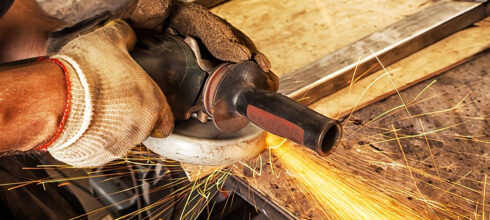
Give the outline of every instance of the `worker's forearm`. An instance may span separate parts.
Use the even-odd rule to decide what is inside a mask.
[[[66,92],[64,76],[60,67],[54,63],[44,61],[5,70],[0,70],[0,152],[17,151],[24,151],[32,149],[47,142],[55,134],[65,108],[66,96]]]

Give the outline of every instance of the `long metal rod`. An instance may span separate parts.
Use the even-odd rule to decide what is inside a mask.
[[[356,76],[366,72],[365,76],[382,68],[374,57],[377,56],[384,65],[389,65],[421,49],[486,17],[490,8],[488,2],[450,1],[442,1],[390,25],[384,29],[373,33],[324,57],[319,59],[304,67],[280,77],[280,85],[279,92],[294,99],[306,98],[301,101],[306,106],[350,84],[354,70],[357,64]]]

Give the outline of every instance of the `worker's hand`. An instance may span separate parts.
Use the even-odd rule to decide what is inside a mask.
[[[277,90],[278,86],[278,80],[277,76],[270,72],[270,63],[266,56],[258,50],[250,39],[243,33],[221,18],[213,14],[203,7],[203,6],[191,3],[186,3],[170,0],[139,0],[135,5],[135,9],[128,15],[131,24],[137,28],[154,29],[162,26],[173,28],[179,33],[186,36],[192,36],[200,39],[209,51],[218,59],[237,63],[247,60],[255,60],[265,72],[272,90]]]
[[[52,58],[60,60],[67,69],[71,86],[68,90],[70,96],[71,106],[69,114],[61,134],[48,149],[54,158],[71,165],[81,167],[98,166],[125,155],[131,148],[140,143],[150,135],[152,130],[159,136],[166,136],[171,132],[173,125],[173,117],[164,95],[160,89],[144,70],[130,57],[128,50],[132,48],[136,40],[134,33],[128,24],[121,20],[115,20],[109,22],[102,27],[72,40],[60,49]]]

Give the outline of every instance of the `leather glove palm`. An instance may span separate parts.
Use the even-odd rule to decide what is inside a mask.
[[[259,51],[251,40],[247,36],[223,19],[213,14],[201,5],[190,3],[184,3],[172,0],[139,0],[127,11],[131,11],[124,17],[129,17],[130,24],[136,28],[155,29],[162,27],[164,28],[169,27],[174,29],[179,33],[185,36],[192,36],[200,39],[213,56],[221,60],[238,63],[242,61],[254,59],[266,73],[270,70],[270,63],[266,56]],[[268,73],[270,78],[277,84],[277,78],[274,74]]]

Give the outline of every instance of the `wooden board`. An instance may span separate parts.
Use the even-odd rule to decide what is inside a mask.
[[[379,0],[368,1],[356,0],[340,0],[336,1],[320,0],[287,1],[275,0],[266,1],[256,0],[233,0],[212,9],[214,13],[225,19],[249,36],[257,45],[260,50],[269,58],[272,64],[272,71],[280,76],[299,68],[342,47],[347,45],[373,32],[404,18],[432,4],[432,1],[422,0],[405,1]]]
[[[459,32],[443,40],[388,67],[388,71],[399,69],[390,76],[400,91],[416,83],[445,71],[470,59],[480,52],[490,47],[490,19],[486,19],[475,26]],[[345,146],[326,159],[327,162],[340,166],[344,171],[364,177],[369,175],[371,180],[387,183],[412,192],[416,191],[408,174],[396,144],[375,144],[379,139],[370,136],[375,134],[372,128],[359,131],[356,135],[348,135],[343,140]],[[466,185],[454,187],[455,195],[434,187],[448,188],[466,173],[462,173],[465,166],[457,157],[458,153],[465,153],[454,148],[465,146],[461,143],[446,146],[452,150],[452,154],[445,151],[445,142],[454,144],[442,134],[437,141],[431,145],[440,147],[435,151],[451,159],[439,158],[443,168],[451,167],[442,178],[449,184],[441,186],[427,186],[420,182],[422,194],[439,202],[456,206],[455,210],[467,216],[476,208],[481,211],[481,206],[474,202],[481,198],[482,177],[488,166],[488,159],[482,160],[478,156],[468,157],[468,161],[474,161],[471,167],[473,178],[466,180],[476,193],[464,188]],[[262,154],[262,165],[253,165],[262,168],[260,174],[249,171],[244,166],[235,166],[234,171],[236,175],[240,176],[261,193],[300,219],[320,219],[314,201],[309,200],[295,185],[294,180],[281,165],[277,163],[277,158],[272,158],[275,173],[271,170],[268,152]],[[467,81],[474,83],[486,78],[485,66],[480,70],[467,70],[472,72],[467,76],[455,73],[446,77],[442,76],[441,84],[434,84],[429,92],[424,93],[420,99],[440,95],[440,100],[447,100],[447,103],[438,101],[426,102],[412,112],[418,114],[451,108],[469,91],[465,90],[452,93],[453,86],[446,84],[460,78],[462,82]],[[344,116],[350,113],[358,98],[370,83],[385,72],[379,72],[354,84],[349,95],[349,87],[329,96],[311,106],[316,110],[331,116]],[[399,107],[401,102],[397,95],[391,96],[389,104],[372,104],[396,92],[388,78],[382,78],[365,93],[357,108],[366,107],[361,114],[354,114],[353,119],[364,123],[395,107]],[[420,161],[427,160],[427,151],[419,148],[425,144],[419,139],[403,145],[409,149],[413,147],[407,154]],[[415,162],[424,174],[419,178],[429,182],[434,181],[435,172],[430,162]],[[423,85],[400,93],[408,101],[412,100],[433,80],[429,80]],[[441,120],[426,119],[426,129],[436,129],[445,124]],[[484,90],[489,84],[488,80],[475,88],[475,96],[487,96]],[[466,116],[479,115],[485,117],[485,113],[481,114],[479,106],[472,106]],[[475,154],[488,155],[488,149],[483,142],[470,152],[486,149]],[[354,126],[351,121],[345,130],[348,134],[364,125]],[[409,196],[401,199],[408,203],[418,203]],[[478,61],[490,63],[490,53]],[[476,133],[485,133],[485,123],[483,122]],[[443,121],[458,123],[454,117]],[[415,132],[409,130],[414,122],[409,123],[407,132]],[[390,167],[385,164],[396,164],[400,167]],[[370,148],[371,142],[376,146],[377,150]],[[390,154],[380,154],[378,150],[385,151]],[[381,165],[372,164],[372,161],[378,161]],[[391,121],[396,121],[396,117],[391,116]],[[472,200],[473,204],[463,202]],[[254,160],[251,164],[260,163]],[[402,122],[397,126],[405,126]],[[485,97],[480,97],[478,99],[485,100]],[[398,112],[404,112],[402,107]],[[481,184],[475,186],[475,181]],[[414,130],[421,128],[416,126]]]
[[[250,36],[258,46],[271,60],[273,69],[278,75],[290,72],[315,60],[368,34],[432,4],[432,1],[320,1],[296,1],[292,2],[276,1],[231,1],[212,10],[223,17]],[[395,93],[393,83],[400,91],[419,82],[443,72],[471,58],[476,54],[488,48],[490,44],[490,27],[488,19],[477,26],[459,32],[415,54],[388,67],[393,84],[387,76],[383,77],[368,90],[359,101],[358,98],[373,81],[385,72],[381,71],[355,83],[351,89],[347,88],[331,95],[310,106],[320,112],[331,117],[340,117],[349,114],[355,105],[358,109],[370,105]],[[293,177],[287,175],[285,170],[277,163],[276,158],[271,158],[276,169],[274,174],[267,163],[269,156],[266,151],[262,156],[262,164],[256,166],[264,168],[259,172],[251,172],[249,168],[238,165],[234,167],[235,175],[241,176],[254,188],[292,214],[302,219],[315,219],[319,217],[313,205],[295,185]],[[374,172],[373,178],[386,178],[388,182],[410,189],[415,190],[411,181],[407,175],[406,169],[372,165],[365,161],[359,160],[360,156],[389,163],[395,160],[403,164],[399,157],[386,157],[365,148],[366,142],[361,143],[354,137],[350,136],[343,141],[348,144],[345,149],[341,149],[328,159],[344,166],[346,171],[350,171],[355,174]],[[380,114],[388,109],[388,105],[374,104],[360,114],[353,115],[356,120],[367,121],[376,116],[368,112],[376,112]],[[402,97],[409,93],[413,99],[422,88],[417,88],[402,92]],[[422,189],[423,193],[429,193],[435,189],[428,187]],[[448,182],[455,182],[454,177],[446,177]],[[456,199],[446,195],[445,200]],[[473,177],[480,181],[482,175]],[[391,100],[400,101],[395,95]],[[433,124],[428,124],[427,127],[438,127]],[[424,109],[430,109],[430,102]],[[437,92],[433,92],[424,95],[429,96]],[[432,199],[438,195],[429,195]],[[385,150],[391,147],[385,145]],[[426,82],[425,87],[431,82]],[[249,163],[261,163],[257,161]]]
[[[395,92],[393,84],[400,90],[404,89],[432,76],[439,74],[457,65],[489,47],[490,43],[489,22],[488,20],[480,22],[478,26],[467,29],[456,34],[413,55],[390,66],[387,70],[392,72],[390,76],[393,83],[386,76],[382,78],[369,89],[359,101],[358,98],[369,85],[384,72],[379,72],[354,84],[349,95],[349,87],[330,96],[310,106],[314,109],[332,117],[344,116],[350,113],[353,107],[357,105],[357,109],[361,108],[387,97]],[[322,56],[346,44],[341,37],[328,43],[324,40],[314,39],[308,36],[290,35],[297,28],[304,31],[304,27],[312,25],[290,24],[294,22],[285,22],[276,29],[269,29],[259,25],[263,22],[259,19],[254,22],[247,16],[235,20],[228,18],[231,23],[237,26],[252,37],[263,51],[270,57],[273,64],[273,68],[279,75],[292,70],[316,59],[315,55]],[[285,176],[279,179],[266,166],[259,176],[243,167],[238,166],[234,169],[236,175],[242,176],[250,185],[293,214],[301,218],[315,218],[315,210],[308,205],[309,201],[299,193],[294,193],[294,184],[293,178]],[[302,48],[315,45],[326,53],[312,54]],[[351,35],[361,36],[370,33],[361,31],[356,35],[357,29],[351,29]],[[281,34],[285,34],[290,33],[289,38],[280,38]],[[271,11],[265,10],[262,16],[272,16],[264,14]],[[261,158],[267,158],[268,154],[264,153]],[[246,22],[250,22],[254,25],[247,26]],[[232,12],[227,11],[228,15],[232,17]],[[219,8],[214,11],[220,14]],[[274,28],[275,22],[270,22]],[[372,157],[377,158],[371,151]],[[277,43],[272,39],[278,39]],[[279,62],[280,67],[276,67]],[[281,167],[276,167],[279,171]],[[279,54],[282,56],[273,56]]]

